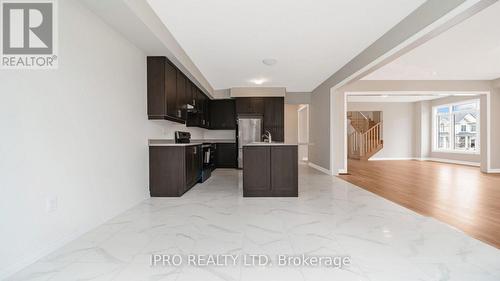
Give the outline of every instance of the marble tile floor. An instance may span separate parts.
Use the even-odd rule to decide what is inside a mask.
[[[273,280],[301,281],[346,280],[397,281],[426,280],[433,281],[456,280],[472,281],[481,280],[500,280],[500,250],[474,239],[455,229],[432,218],[422,216],[344,181],[321,173],[302,165],[299,174],[299,198],[242,198],[241,171],[218,169],[206,183],[196,186],[181,198],[151,198],[132,208],[16,274],[7,280],[67,281],[76,280],[164,281],[169,280],[229,280],[256,280],[260,281]],[[279,266],[253,267],[240,265],[223,267],[167,266],[150,266],[151,254],[235,254],[264,254],[275,260],[276,255],[349,256],[352,264],[343,268]]]

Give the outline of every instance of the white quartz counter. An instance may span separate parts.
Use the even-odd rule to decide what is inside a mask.
[[[215,139],[199,140],[193,140],[189,143],[177,143],[172,139],[150,139],[148,142],[149,146],[189,146],[200,145],[204,143],[234,143],[237,141],[233,140],[219,139],[213,140]]]
[[[264,142],[255,142],[251,143],[243,145],[244,146],[298,146],[298,144],[297,143],[293,143],[275,142],[270,142],[272,143]]]

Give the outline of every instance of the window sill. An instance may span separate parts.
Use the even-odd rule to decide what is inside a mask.
[[[447,150],[432,150],[433,153],[443,153],[458,154],[475,155],[480,155],[480,151],[471,152],[465,151]]]

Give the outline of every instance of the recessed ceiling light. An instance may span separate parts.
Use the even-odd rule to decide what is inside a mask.
[[[257,85],[261,85],[265,82],[267,81],[264,79],[254,79],[252,80],[251,81],[251,82]]]
[[[271,66],[276,64],[277,62],[277,60],[272,58],[268,58],[266,59],[265,59],[261,62],[264,62],[262,63],[268,66]]]
[[[386,94],[385,94],[380,96],[383,98],[386,98],[390,96]]]

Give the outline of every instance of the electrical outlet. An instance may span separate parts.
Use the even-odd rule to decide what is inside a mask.
[[[46,202],[46,212],[51,213],[57,211],[58,205],[58,200],[56,196],[50,196],[52,197],[47,197]]]

